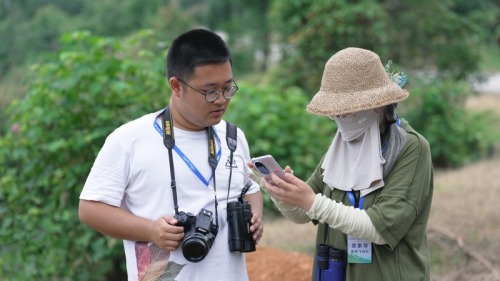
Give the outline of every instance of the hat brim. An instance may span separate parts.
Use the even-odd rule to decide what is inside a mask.
[[[342,93],[334,92],[336,93],[321,90],[315,95],[306,109],[309,113],[320,116],[327,116],[348,114],[365,110],[378,108],[387,105],[400,102],[406,99],[409,95],[408,91],[400,87],[395,83],[391,82],[382,87],[363,91]]]

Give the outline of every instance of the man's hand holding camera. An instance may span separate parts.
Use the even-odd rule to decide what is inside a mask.
[[[171,216],[163,216],[158,219],[152,224],[152,228],[150,232],[151,237],[150,241],[160,248],[170,251],[174,251],[178,249],[184,237],[184,228],[180,226],[175,225],[179,222]]]

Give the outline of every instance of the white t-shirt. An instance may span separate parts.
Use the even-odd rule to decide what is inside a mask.
[[[123,209],[135,215],[153,220],[165,215],[174,216],[174,206],[171,186],[168,151],[164,145],[161,133],[160,119],[157,112],[143,116],[120,127],[110,134],[97,157],[79,199],[103,202]],[[125,240],[124,245],[126,256],[128,280],[168,280],[184,280],[188,281],[203,280],[248,280],[244,253],[229,251],[227,217],[226,211],[229,175],[230,168],[232,172],[229,202],[237,200],[245,183],[249,180],[246,175],[249,158],[249,147],[243,132],[239,128],[237,134],[237,149],[234,153],[232,166],[229,159],[230,152],[226,142],[226,121],[222,122],[215,126],[217,151],[221,151],[221,155],[216,171],[216,187],[219,206],[219,230],[214,242],[206,257],[198,263],[188,262],[183,256],[181,247],[173,252],[162,250],[152,243],[129,241]],[[204,178],[210,182],[210,186],[205,185],[188,166],[174,149],[173,154],[179,211],[190,212],[195,215],[203,208],[213,212],[215,218],[215,200],[213,186],[212,170],[208,163],[208,141],[206,131],[198,132],[185,131],[174,127],[175,144],[193,164]],[[246,194],[251,194],[259,191],[258,185],[254,183]]]

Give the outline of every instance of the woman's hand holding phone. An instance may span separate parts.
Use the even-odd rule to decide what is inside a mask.
[[[263,180],[255,176],[259,181],[255,180],[252,175],[249,175],[252,179],[259,183],[260,186],[268,193],[276,199],[291,206],[298,207],[306,211],[309,211],[314,201],[316,195],[310,186],[306,183],[293,175],[293,171],[288,165],[283,171],[276,162],[275,163],[281,172],[280,174],[273,171],[269,173],[263,169],[258,169],[254,162],[260,161],[263,162],[261,157],[254,158],[247,164],[251,169],[267,180]],[[264,158],[274,160],[271,155]],[[268,165],[275,167],[273,163]],[[265,167],[269,170],[268,166]]]
[[[251,164],[253,165],[252,170],[257,173],[261,177],[266,179],[267,181],[272,183],[272,178],[271,176],[273,173],[283,180],[286,181],[285,175],[284,171],[274,158],[270,155],[266,155],[258,157],[251,159]]]

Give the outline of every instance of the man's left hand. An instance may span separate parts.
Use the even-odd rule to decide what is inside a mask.
[[[253,212],[253,215],[251,220],[252,226],[250,227],[250,231],[254,233],[253,236],[254,241],[255,239],[256,244],[258,244],[262,236],[263,232],[263,225],[262,214],[257,212]]]

